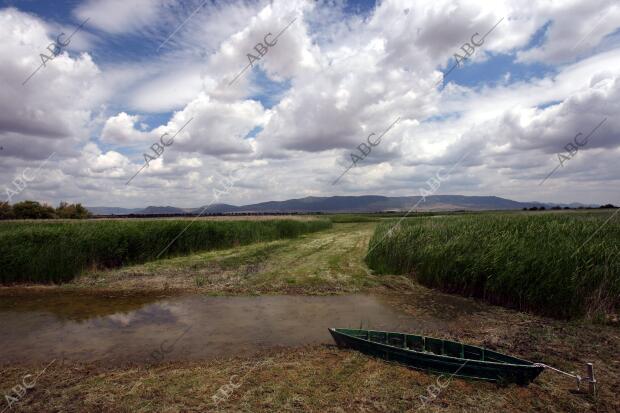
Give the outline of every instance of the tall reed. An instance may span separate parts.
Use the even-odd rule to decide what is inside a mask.
[[[234,221],[196,221],[188,227],[189,220],[155,220],[143,221],[122,220],[59,222],[48,223],[40,222],[12,222],[0,223],[0,283],[28,282],[43,283],[56,283],[68,281],[88,268],[97,267],[115,267],[153,260],[176,237],[181,234],[162,256],[162,258],[195,252],[229,247],[257,242],[296,237],[302,234],[329,228],[332,224],[327,220],[310,220],[306,221],[290,220]]]
[[[379,273],[411,273],[422,284],[462,295],[478,297],[492,303],[562,318],[599,314],[617,311],[620,307],[620,219],[613,219],[595,233],[608,217],[609,213],[565,214],[484,214],[480,215],[419,218],[404,220],[397,229],[387,234],[396,221],[389,221],[378,226],[371,240],[366,260],[369,266]]]

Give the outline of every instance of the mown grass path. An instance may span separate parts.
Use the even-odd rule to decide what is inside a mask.
[[[68,284],[62,288],[84,288],[88,289],[158,291],[166,290],[215,294],[255,294],[278,293],[313,294],[332,294],[356,292],[382,284],[391,277],[376,277],[371,274],[363,261],[369,240],[375,228],[376,223],[353,223],[349,224],[334,224],[333,228],[294,239],[260,243],[163,260],[114,270],[92,272],[83,276],[74,283]]]

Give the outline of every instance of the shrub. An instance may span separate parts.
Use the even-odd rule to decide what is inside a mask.
[[[23,201],[13,205],[13,212],[16,219],[47,219],[56,217],[54,209],[50,206],[46,205],[42,205],[38,202],[34,201]]]
[[[79,203],[77,204],[69,204],[65,202],[61,202],[59,206],[55,211],[58,218],[69,219],[83,219],[91,217],[92,215],[88,210]]]
[[[8,202],[0,202],[0,220],[14,219],[15,216],[12,208]]]

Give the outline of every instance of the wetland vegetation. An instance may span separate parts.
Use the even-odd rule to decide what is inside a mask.
[[[329,228],[332,222],[325,220],[249,220],[244,221],[174,220],[100,220],[73,222],[5,222],[0,224],[0,283],[24,282],[45,283],[67,282],[88,269],[117,267],[150,261],[160,257],[169,257],[209,250],[227,248],[262,241],[296,237],[302,234]]]
[[[468,287],[472,267],[486,275],[503,265],[517,271],[523,253],[531,251],[519,275],[556,284],[552,263],[568,270],[571,247],[584,242],[610,214],[603,212],[512,212],[508,213],[447,214],[406,217],[400,224],[400,230],[368,254],[378,237],[399,220],[389,216],[326,216],[310,231],[259,240],[248,235],[244,242],[226,241],[211,249],[178,251],[163,259],[124,263],[118,268],[88,267],[61,285],[13,285],[0,287],[0,320],[15,319],[17,312],[25,312],[35,321],[12,326],[29,335],[40,334],[32,327],[50,317],[56,323],[79,322],[83,331],[92,323],[102,329],[113,322],[116,335],[131,337],[141,329],[151,334],[115,344],[113,353],[122,355],[125,344],[129,360],[117,361],[105,357],[105,348],[97,349],[102,358],[94,361],[70,355],[50,366],[19,404],[20,411],[99,411],[144,412],[208,411],[268,412],[272,411],[383,412],[416,411],[438,377],[333,346],[330,339],[291,346],[262,346],[257,340],[255,352],[242,352],[249,344],[243,327],[216,338],[221,345],[234,350],[236,342],[245,344],[226,356],[191,358],[191,345],[211,345],[208,336],[197,343],[195,334],[209,327],[191,309],[175,310],[174,300],[198,300],[206,295],[225,296],[304,296],[305,311],[325,303],[319,300],[313,305],[312,296],[328,295],[355,303],[355,294],[377,296],[397,314],[393,324],[382,326],[371,315],[360,312],[356,326],[407,331],[484,347],[582,374],[585,362],[593,362],[600,383],[597,397],[571,393],[575,381],[547,371],[527,387],[454,379],[433,402],[424,405],[424,410],[448,412],[485,411],[614,412],[620,410],[620,358],[620,332],[617,319],[583,317],[581,311],[570,318],[540,316],[539,306],[522,306],[519,312],[506,301],[493,306],[465,290],[445,289],[420,277],[435,267],[441,280],[457,268],[464,268],[455,285]],[[32,361],[0,361],[0,389],[7,393],[26,374],[37,374],[56,356],[40,351]],[[599,247],[609,255],[617,245],[617,226],[611,220],[574,260],[596,270],[606,255],[597,255]],[[240,386],[216,407],[211,397],[235,375],[243,378]],[[171,349],[160,363],[144,362],[150,352],[161,349]],[[128,223],[165,226],[178,220],[151,220]],[[562,287],[574,295],[572,288],[591,284],[568,279]],[[481,264],[463,259],[466,244]],[[586,275],[589,282],[604,279],[605,271]],[[67,323],[65,347],[71,350],[71,323]],[[166,332],[177,336],[189,326],[193,328],[176,343]],[[0,237],[16,232],[9,222],[0,233]],[[130,358],[138,343],[145,357]],[[455,263],[449,261],[451,251],[460,252]],[[41,339],[57,334],[50,326]],[[266,335],[273,327],[267,324],[260,326]],[[102,225],[100,221],[78,223],[82,225]],[[127,221],[111,221],[110,229]],[[505,243],[505,251],[495,244],[500,240]],[[334,314],[324,320],[327,325],[333,322]],[[549,309],[558,303],[549,298]],[[26,233],[32,223],[23,223]]]
[[[605,222],[613,212],[586,213],[508,214],[483,214],[445,217],[441,219],[423,218],[386,222],[379,225],[371,241],[366,261],[372,269],[379,273],[396,274],[413,274],[416,280],[427,286],[440,288],[445,291],[481,298],[491,303],[563,318],[584,316],[603,317],[620,309],[620,223],[616,221]]]

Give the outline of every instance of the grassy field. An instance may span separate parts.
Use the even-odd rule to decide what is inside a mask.
[[[596,318],[616,313],[620,307],[620,221],[612,220],[598,230],[612,213],[597,213],[491,214],[406,219],[395,226],[397,220],[381,223],[371,240],[366,262],[378,273],[397,274],[414,274],[416,280],[425,285],[439,288],[445,291],[481,298],[491,303],[558,317],[577,317],[585,315]]]
[[[45,283],[67,282],[88,269],[117,267],[154,260],[163,250],[162,258],[208,250],[227,248],[257,242],[296,237],[302,234],[329,228],[332,222],[326,220],[274,220],[214,221],[198,220],[192,223],[186,220],[151,220],[145,221],[117,220],[78,222],[8,222],[0,224],[0,283],[28,282]]]
[[[376,222],[380,221],[381,217],[373,215],[365,214],[332,214],[330,215],[326,215],[324,216],[334,223],[346,223],[369,222]]]

